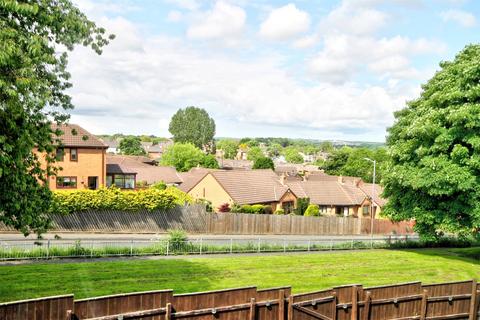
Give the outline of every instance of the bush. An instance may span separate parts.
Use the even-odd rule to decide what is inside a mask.
[[[286,212],[282,209],[277,209],[274,213],[274,214],[279,215],[284,215],[285,213]]]
[[[252,213],[257,214],[264,214],[265,212],[266,206],[259,204],[254,204],[256,205],[252,205]]]
[[[308,198],[298,198],[297,201],[297,206],[294,211],[295,214],[298,215],[303,215],[310,203],[310,199]]]
[[[164,190],[168,187],[167,186],[163,181],[159,181],[161,182],[157,182],[151,185],[150,184],[150,188],[153,188],[159,190]],[[138,184],[137,182],[137,186],[138,188]]]
[[[243,205],[240,207],[240,211],[238,212],[245,213],[253,213],[253,209],[252,206],[247,204],[248,205]]]
[[[269,169],[274,170],[274,165],[273,160],[267,157],[260,157],[255,159],[253,164],[252,169]]]
[[[97,190],[78,190],[68,191],[64,190],[60,191],[54,191],[52,201],[49,212],[52,213],[69,214],[89,210],[109,210],[136,211],[144,209],[151,211],[158,210],[164,210],[173,208],[177,205],[183,205],[186,203],[191,203],[191,198],[180,190],[172,187],[165,190],[160,190],[152,188],[136,191],[123,191],[114,187],[109,188],[101,188]]]
[[[168,243],[170,250],[171,251],[180,250],[186,246],[187,244],[188,238],[186,232],[182,230],[178,229],[170,229],[172,230],[168,230],[169,237],[168,238]]]
[[[221,212],[230,212],[231,210],[230,205],[227,203],[223,203],[225,204],[221,204],[218,208],[218,211]]]
[[[310,204],[305,211],[304,216],[319,216],[319,206],[315,204]]]

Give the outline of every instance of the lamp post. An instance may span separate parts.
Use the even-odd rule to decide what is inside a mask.
[[[374,229],[373,231],[374,223],[374,206],[375,188],[376,168],[376,160],[373,160],[369,158],[364,158],[364,159],[373,163],[373,180],[372,187],[371,206],[371,232],[372,244],[373,242],[373,235]]]

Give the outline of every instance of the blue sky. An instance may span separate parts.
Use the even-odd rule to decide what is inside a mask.
[[[421,85],[433,75],[440,61],[453,59],[456,53],[469,43],[477,43],[480,32],[480,2],[471,0],[347,0],[339,1],[167,0],[110,1],[76,0],[76,4],[93,20],[117,36],[100,57],[80,46],[71,55],[69,67],[74,87],[70,92],[76,107],[72,114],[71,122],[78,123],[94,133],[115,133],[168,135],[168,122],[177,109],[192,105],[205,108],[217,122],[217,137],[274,136],[301,138],[384,141],[387,127],[393,124],[393,112],[404,107],[407,101],[419,96]]]

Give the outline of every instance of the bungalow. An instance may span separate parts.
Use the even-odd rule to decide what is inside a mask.
[[[141,185],[150,185],[159,182],[163,182],[169,185],[178,185],[184,181],[182,179],[173,167],[161,166],[157,166],[155,161],[147,157],[137,156],[113,155],[107,155],[106,162],[107,163],[106,170],[107,174],[106,181],[106,185],[109,186],[114,185],[123,189],[133,189]]]
[[[212,170],[196,175],[198,182],[183,184],[179,187],[196,199],[205,199],[211,201],[214,209],[225,203],[242,205],[249,204],[251,205],[256,204],[270,205],[273,211],[281,208],[287,213],[291,213],[296,206],[297,196],[292,192],[288,186],[281,184],[276,174],[271,170]],[[196,178],[192,176],[192,179]]]
[[[369,216],[371,204],[368,196],[359,188],[355,184],[345,183],[337,180],[340,177],[334,177],[337,179],[330,179],[309,181],[291,182],[287,184],[294,193],[299,197],[310,198],[310,203],[317,204],[320,209],[320,213],[324,215],[334,215],[345,216],[362,217]]]

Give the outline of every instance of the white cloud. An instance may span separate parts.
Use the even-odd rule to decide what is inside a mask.
[[[307,69],[320,80],[338,84],[350,81],[357,75],[366,73],[372,75],[378,76],[382,79],[386,78],[416,80],[424,75],[412,65],[411,59],[418,55],[443,53],[446,49],[445,45],[441,42],[422,38],[416,39],[401,36],[381,37],[377,35],[386,25],[388,18],[387,14],[377,9],[377,5],[382,4],[385,0],[344,0],[338,7],[334,9],[320,22],[316,36],[322,46],[318,52],[307,59]],[[403,5],[412,5],[409,1],[400,1],[396,3]]]
[[[206,12],[199,14],[192,22],[187,31],[187,37],[195,39],[226,39],[231,37],[240,35],[244,28],[246,20],[246,13],[241,7],[229,4],[223,1],[217,1],[212,9]]]
[[[453,10],[444,11],[440,13],[440,15],[443,21],[448,22],[454,22],[464,27],[472,27],[476,26],[477,23],[476,18],[473,14],[465,11],[452,9]]]
[[[260,36],[274,40],[288,40],[309,30],[310,22],[310,17],[308,13],[297,8],[294,4],[291,3],[287,5],[273,10],[266,19],[260,26]]]
[[[360,134],[366,135],[370,132],[383,132],[385,126],[391,124],[393,111],[402,107],[405,100],[411,98],[412,87],[402,88],[392,82],[390,87],[371,86],[352,83],[330,84],[321,82],[309,87],[298,83],[293,76],[282,67],[282,60],[260,55],[247,61],[234,59],[219,52],[201,53],[185,40],[168,37],[147,37],[135,25],[124,19],[104,19],[98,23],[119,35],[104,51],[103,55],[97,56],[83,46],[73,52],[69,66],[74,86],[71,91],[76,108],[72,119],[94,132],[154,133],[165,134],[166,123],[177,109],[190,105],[196,105],[207,109],[223,130],[232,130],[231,126],[250,127],[254,124],[258,127],[277,126],[298,126],[300,131],[310,127],[313,132],[329,132],[328,138],[353,138]],[[218,135],[243,135],[230,131],[219,131]],[[344,134],[346,129],[355,130],[354,134]]]

